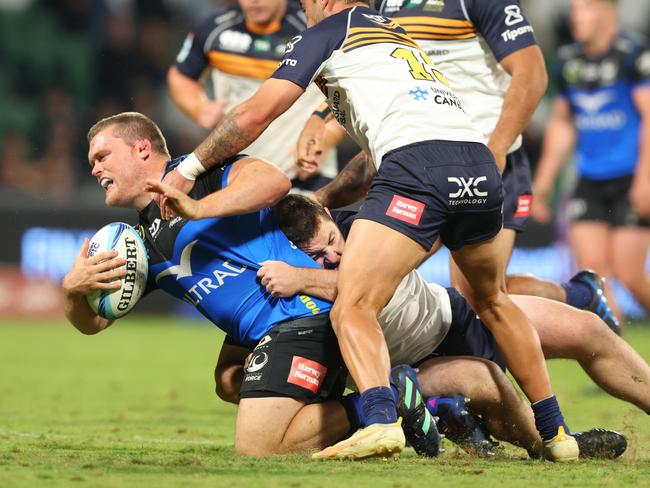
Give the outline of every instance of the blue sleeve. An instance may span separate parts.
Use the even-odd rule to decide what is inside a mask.
[[[205,69],[209,64],[208,58],[204,50],[204,46],[208,35],[215,26],[215,17],[211,16],[206,19],[193,31],[188,33],[176,58],[176,68],[183,74],[193,79],[198,80]]]
[[[466,0],[465,3],[469,18],[486,41],[498,62],[514,52],[536,43],[532,27],[524,16],[518,0]]]
[[[287,43],[285,53],[278,67],[271,77],[290,81],[305,89],[318,74],[324,64],[335,50],[341,46],[346,34],[347,22],[341,22],[342,16],[338,14],[324,20],[311,28],[307,29]]]

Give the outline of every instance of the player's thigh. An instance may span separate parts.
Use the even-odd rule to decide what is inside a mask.
[[[608,223],[597,221],[582,220],[573,222],[570,227],[569,232],[569,242],[577,264],[581,268],[590,268],[603,275],[607,275],[609,271],[609,253],[611,233],[611,228]]]
[[[237,453],[241,455],[261,456],[278,454],[282,452],[282,441],[292,420],[305,405],[305,403],[294,398],[282,397],[264,397],[260,398],[242,398],[239,404],[236,425],[235,446]]]
[[[465,277],[471,289],[471,295],[468,291],[467,297],[472,302],[494,296],[501,292],[505,293],[505,275],[506,263],[503,256],[502,243],[507,243],[509,236],[502,231],[490,240],[475,244],[466,245],[452,252],[452,257]]]
[[[456,394],[461,394],[471,398],[487,387],[496,383],[496,378],[505,374],[494,362],[481,358],[464,356],[454,357],[437,357],[426,360],[418,366],[418,380],[423,396],[448,396]]]
[[[511,295],[511,299],[523,310],[536,330],[546,359],[561,358],[578,358],[590,342],[595,342],[596,335],[607,332],[607,326],[593,313],[577,309],[566,304],[539,297],[520,295]]]
[[[507,264],[510,259],[516,237],[516,230],[503,228],[497,242],[497,248],[501,255],[500,259]],[[471,288],[467,280],[454,260],[453,256],[450,256],[450,270],[451,286],[459,290],[466,295],[471,293]]]
[[[624,283],[629,284],[645,281],[646,269],[645,265],[648,257],[648,250],[650,246],[650,228],[644,227],[638,227],[627,226],[623,227],[616,227],[612,232],[611,250],[612,264],[614,275]]]
[[[378,309],[388,302],[398,284],[408,272],[418,266],[427,255],[427,250],[414,240],[398,231],[371,220],[357,219],[352,226],[339,267],[337,305],[347,304],[368,305]]]

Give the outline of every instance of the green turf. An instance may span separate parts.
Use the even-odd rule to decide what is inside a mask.
[[[179,326],[166,319],[145,319],[133,317],[97,336],[85,337],[64,323],[0,322],[0,487],[23,486],[100,486],[104,487],[251,486],[255,488],[309,486],[401,487],[430,486],[444,481],[456,486],[595,486],[648,486],[650,475],[650,418],[637,409],[600,392],[576,365],[563,360],[550,363],[554,385],[565,414],[574,430],[598,425],[620,430],[629,436],[630,445],[622,460],[582,462],[570,466],[527,460],[522,450],[507,447],[493,460],[474,459],[461,452],[449,451],[435,460],[421,460],[408,451],[399,462],[387,461],[316,463],[303,456],[259,460],[237,459],[233,447],[235,407],[220,402],[213,393],[212,372],[222,337],[213,327],[192,324]],[[650,359],[650,324],[629,327],[626,337],[646,359]]]

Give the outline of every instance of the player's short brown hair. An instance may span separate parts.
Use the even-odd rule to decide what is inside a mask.
[[[112,135],[122,139],[129,144],[135,144],[138,140],[147,139],[151,142],[152,149],[157,153],[165,156],[169,158],[170,156],[165,139],[159,127],[148,117],[138,112],[124,112],[100,120],[93,125],[89,130],[87,136],[88,143],[100,132],[109,127],[113,127]]]
[[[307,243],[317,234],[321,220],[317,217],[322,217],[327,220],[332,220],[324,207],[317,202],[304,196],[291,194],[286,196],[281,200],[271,209],[272,213],[278,224],[289,240],[293,242],[296,246],[301,247]]]

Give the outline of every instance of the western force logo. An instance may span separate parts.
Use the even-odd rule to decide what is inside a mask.
[[[426,205],[421,202],[397,195],[394,196],[386,212],[386,215],[417,226],[419,223]]]
[[[519,6],[515,4],[509,5],[504,8],[504,11],[506,15],[505,23],[508,27],[524,21],[524,18],[522,14]]]
[[[455,191],[449,193],[449,205],[474,204],[483,204],[487,202],[487,198],[475,198],[478,197],[487,197],[488,193],[489,192],[480,190],[478,185],[487,180],[487,176],[482,176],[478,177],[471,177],[467,178],[461,177],[448,177],[447,182],[457,185],[458,189]]]
[[[256,372],[260,370],[268,363],[269,357],[266,352],[262,352],[253,356],[251,360],[246,369],[246,373],[252,373]]]
[[[327,367],[315,361],[299,356],[293,356],[292,363],[287,382],[309,390],[313,393],[317,393],[325,378],[327,370]]]

